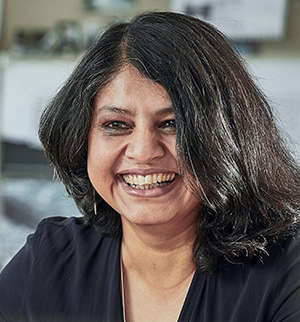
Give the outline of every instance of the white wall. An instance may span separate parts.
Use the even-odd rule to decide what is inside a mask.
[[[299,88],[300,84],[300,59],[265,59],[255,59],[250,62],[250,65],[257,80],[261,87],[267,95],[273,106],[278,113],[279,122],[279,126],[283,128],[294,142],[291,147],[298,154],[298,158],[300,161],[300,92]]]
[[[3,106],[2,117],[2,135],[3,139],[19,143],[25,143],[34,146],[40,145],[37,135],[38,124],[41,112],[49,99],[70,74],[74,66],[75,62],[59,60],[27,60],[21,61],[14,61],[6,63],[2,70],[3,74],[3,85],[2,102]]]

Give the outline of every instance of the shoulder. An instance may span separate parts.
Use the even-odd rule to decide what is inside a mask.
[[[45,242],[51,245],[60,244],[59,241],[71,242],[75,240],[80,242],[84,236],[91,238],[102,238],[104,237],[98,234],[93,226],[87,222],[84,218],[80,217],[72,217],[68,218],[62,217],[51,217],[45,219],[40,222],[34,234],[28,237],[28,242],[32,241],[40,245],[41,243]]]
[[[89,223],[82,217],[72,217],[68,218],[62,217],[52,217],[42,220],[39,224],[35,232],[28,236],[26,243],[7,266],[9,268],[3,270],[4,274],[18,268],[24,264],[24,270],[28,268],[28,273],[36,267],[49,267],[54,261],[56,265],[60,264],[62,265],[66,262],[80,260],[88,257],[95,253],[100,257],[107,256],[110,249],[114,248],[118,251],[120,243],[121,236],[111,237],[106,237],[98,233],[95,227]]]
[[[56,217],[45,219],[39,224],[34,234],[29,236],[25,245],[0,274],[0,316],[23,315],[25,310],[37,314],[47,314],[51,316],[58,314],[63,315],[74,311],[74,316],[79,313],[74,308],[82,309],[81,304],[85,307],[87,311],[95,309],[97,303],[92,302],[93,294],[106,294],[116,287],[115,276],[118,272],[119,264],[119,254],[121,235],[114,237],[105,237],[98,233],[94,227],[83,218],[69,218]],[[99,300],[96,296],[95,301]]]
[[[289,280],[300,280],[300,232],[296,232],[293,236],[288,236],[271,243],[269,245],[266,249],[266,253],[259,259],[255,259],[249,266],[250,271],[254,275],[261,275],[262,279],[265,278],[268,283],[272,282],[271,277],[273,277],[273,286],[275,290],[276,285],[280,287],[281,282],[286,285]]]
[[[264,277],[272,287],[272,298],[270,306],[273,318],[273,321],[282,321],[291,317],[293,317],[290,321],[300,321],[300,234],[298,231],[295,235],[279,241],[270,247],[269,252],[269,257],[266,261],[265,265],[267,274],[264,274]]]
[[[64,233],[64,237],[71,237],[75,233],[80,233],[86,231],[92,232],[95,230],[93,226],[86,221],[83,217],[68,217],[70,218],[62,217],[50,217],[42,220],[37,227],[35,234],[49,233],[52,234],[60,234]]]
[[[95,227],[89,223],[82,217],[72,217],[68,218],[60,217],[51,217],[43,220],[38,226],[35,233],[28,237],[27,244],[29,247],[33,247],[37,257],[45,257],[45,250],[48,258],[51,254],[59,254],[61,258],[65,254],[76,256],[83,254],[87,257],[89,253],[93,253],[96,249],[99,254],[105,253],[106,248],[110,249],[112,246],[118,247],[120,237],[112,238],[106,237],[98,233]]]
[[[290,317],[294,318],[288,321],[300,321],[300,240],[299,233],[292,237],[290,236],[272,243],[267,248],[267,253],[263,254],[261,258],[257,258],[242,265],[238,265],[229,263],[225,263],[216,274],[208,278],[206,282],[208,288],[215,290],[212,299],[215,299],[215,293],[223,299],[217,306],[214,304],[215,310],[224,316],[224,321],[284,321]]]
[[[290,321],[300,321],[300,233],[299,231],[293,236],[289,236],[279,240],[269,245],[265,258],[261,261],[257,260],[251,267],[249,274],[254,296],[260,297],[264,303],[264,309],[268,311],[268,316],[274,321],[282,321],[292,316],[294,317]]]
[[[270,266],[276,269],[277,274],[280,272],[284,272],[285,270],[289,270],[293,267],[299,265],[299,269],[300,267],[300,231],[297,231],[293,236],[289,236],[285,238],[279,240],[270,245],[267,249],[267,255],[265,259],[265,265],[269,267]],[[300,275],[300,269],[299,273]]]
[[[300,232],[297,232],[295,235],[279,241],[270,247],[269,252],[269,257],[266,262],[266,265],[273,267],[275,279],[276,283],[280,286],[280,279],[287,287],[288,282],[292,282],[292,284],[296,285],[300,286]],[[296,281],[299,281],[295,284]]]

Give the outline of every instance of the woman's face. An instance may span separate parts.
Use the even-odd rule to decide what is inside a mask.
[[[158,84],[146,79],[133,67],[127,66],[121,72],[114,76],[110,83],[101,89],[95,99],[93,124],[89,134],[88,157],[88,171],[89,177],[98,194],[120,214],[122,219],[134,224],[144,225],[155,224],[161,224],[169,222],[195,221],[200,210],[199,202],[186,187],[179,173],[176,158],[176,151],[175,120],[171,102],[166,90]]]

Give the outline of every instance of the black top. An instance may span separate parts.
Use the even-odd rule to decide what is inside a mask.
[[[120,256],[121,234],[113,238],[102,237],[83,218],[50,218],[41,222],[35,234],[30,236],[26,244],[3,271],[0,277],[0,321],[26,321],[37,322],[58,321],[87,322],[91,321],[106,322],[122,322],[122,305],[120,287]],[[300,322],[300,240],[299,237],[271,245],[268,249],[269,255],[265,259],[263,265],[258,259],[243,266],[227,264],[214,275],[207,277],[196,271],[178,322],[267,322],[271,321]]]

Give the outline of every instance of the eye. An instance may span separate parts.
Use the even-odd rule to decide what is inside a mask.
[[[162,123],[161,123],[159,127],[164,130],[173,134],[174,132],[175,134],[176,126],[175,120],[171,119],[172,120],[167,120]]]
[[[122,121],[111,121],[106,123],[105,123],[104,127],[114,129],[126,129],[131,127],[124,122]]]
[[[110,121],[103,124],[103,128],[106,129],[104,130],[111,134],[124,134],[122,133],[131,130],[132,128],[128,123],[121,121]]]

